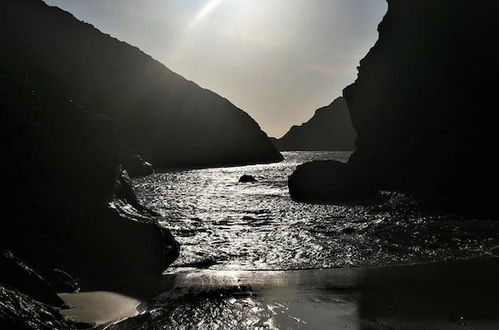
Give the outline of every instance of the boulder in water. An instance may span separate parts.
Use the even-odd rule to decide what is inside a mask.
[[[254,183],[258,181],[256,178],[250,175],[248,175],[244,174],[246,175],[242,175],[239,180],[240,183]]]
[[[325,161],[315,161],[299,165],[292,175],[289,177],[288,184],[290,194],[293,199],[297,201],[310,202],[337,202],[358,200],[369,197],[375,196],[377,192],[366,177],[347,167],[345,163],[333,160],[327,160]]]

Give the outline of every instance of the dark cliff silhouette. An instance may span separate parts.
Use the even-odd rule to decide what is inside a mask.
[[[121,165],[123,150],[123,122],[106,114],[99,102],[77,102],[70,84],[59,76],[60,72],[42,59],[52,57],[60,62],[71,62],[69,53],[64,57],[56,51],[56,46],[44,48],[38,59],[32,51],[40,41],[33,34],[55,33],[48,22],[44,28],[43,10],[55,13],[53,19],[75,20],[68,15],[47,7],[38,1],[0,1],[0,138],[0,168],[3,175],[0,205],[2,215],[0,225],[0,328],[71,328],[75,326],[63,320],[53,307],[62,304],[55,292],[69,292],[79,288],[74,278],[88,281],[107,282],[115,279],[157,276],[178,257],[179,247],[169,231],[157,226],[157,215],[140,205],[136,198],[128,177]],[[84,37],[69,28],[62,32],[73,35],[75,45]],[[86,84],[100,86],[99,77],[86,77]],[[84,70],[98,64],[90,62],[74,70]],[[39,31],[32,31],[33,21],[37,21]],[[67,75],[76,74],[68,67]],[[41,9],[40,16],[34,16]]]
[[[355,83],[345,89],[344,93],[358,137],[355,151],[347,166],[350,172],[368,178],[377,189],[392,189],[413,193],[424,198],[439,196],[435,200],[441,205],[445,199],[447,206],[468,209],[478,213],[493,205],[494,195],[490,193],[492,187],[496,187],[498,180],[498,159],[496,155],[499,143],[497,136],[498,82],[498,57],[492,47],[497,41],[499,2],[491,0],[479,1],[425,0],[421,1],[399,0],[390,0],[388,11],[379,27],[379,40],[360,64],[358,78]]]
[[[0,307],[0,325],[10,328],[22,327],[26,320],[20,314],[32,311],[30,318],[40,313],[40,327],[50,320],[42,318],[49,313],[49,307],[37,308],[37,302],[28,298],[55,305],[49,289],[67,291],[67,287],[76,287],[71,277],[62,278],[58,274],[67,272],[80,279],[100,281],[126,277],[157,276],[178,257],[179,247],[168,231],[156,225],[153,214],[138,203],[126,174],[121,168],[119,161],[119,148],[113,121],[103,116],[93,114],[72,102],[61,85],[52,76],[44,74],[29,66],[17,67],[8,58],[0,56],[0,101],[1,119],[0,124],[1,170],[4,175],[0,197],[2,216],[0,223],[0,251],[5,257],[0,258],[0,274],[1,300],[6,303]],[[24,311],[14,307],[23,300]],[[26,298],[12,290],[22,290]]]
[[[282,151],[349,151],[354,150],[354,145],[356,134],[351,122],[350,117],[346,103],[344,99],[341,97],[333,101],[330,105],[318,109],[310,120],[299,126],[293,126],[281,139],[273,139],[274,146]]]
[[[119,139],[130,149],[136,152],[156,167],[194,167],[272,162],[282,160],[282,156],[277,152],[266,135],[249,115],[218,95],[186,80],[136,48],[102,33],[90,25],[79,21],[70,14],[58,8],[45,5],[41,0],[3,0],[2,24],[9,52],[13,53],[18,63],[28,63],[44,72],[49,73],[65,87],[73,102],[96,114],[102,114],[115,120]]]

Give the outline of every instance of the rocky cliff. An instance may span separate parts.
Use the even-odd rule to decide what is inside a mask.
[[[74,278],[102,282],[118,279],[158,275],[178,257],[179,247],[168,230],[158,227],[154,214],[141,206],[136,199],[126,173],[119,164],[119,144],[114,121],[74,103],[62,84],[51,75],[28,63],[19,66],[12,62],[10,56],[4,56],[7,50],[2,48],[0,56],[0,169],[3,176],[0,197],[0,208],[2,215],[0,222],[0,327],[11,329],[74,328],[74,324],[63,321],[55,308],[62,304],[55,292],[76,290],[77,286]],[[5,45],[3,34],[0,43]]]
[[[351,122],[350,117],[346,103],[344,99],[340,97],[335,100],[329,105],[316,110],[314,116],[308,121],[299,126],[294,126],[281,138],[273,141],[274,145],[281,151],[349,151],[354,150],[355,138],[356,134]]]
[[[498,159],[495,155],[499,145],[496,126],[499,101],[497,97],[498,83],[498,62],[496,52],[491,48],[497,41],[499,4],[494,0],[479,1],[425,0],[421,1],[399,0],[389,0],[388,12],[379,27],[379,40],[360,64],[358,78],[354,84],[346,88],[344,92],[358,136],[357,149],[349,165],[365,169],[374,177],[380,187],[387,187],[429,195],[434,193],[449,195],[458,200],[464,199],[482,204],[491,199],[487,187],[496,185],[498,176]]]
[[[13,54],[12,61],[22,65],[29,64],[52,76],[63,85],[71,96],[72,102],[95,114],[101,114],[113,119],[120,141],[157,167],[178,167],[228,165],[278,161],[282,159],[258,124],[246,113],[236,107],[227,100],[214,93],[186,80],[136,48],[102,33],[90,25],[79,21],[67,12],[46,5],[40,0],[3,0],[2,7],[3,52]]]
[[[379,26],[379,39],[360,64],[357,81],[345,89],[344,93],[357,134],[356,150],[348,164],[350,171],[368,177],[378,189],[392,189],[414,193],[421,197],[438,196],[435,200],[440,204],[445,200],[448,206],[462,208],[478,212],[493,205],[494,194],[489,191],[498,184],[498,161],[496,155],[498,149],[497,126],[499,100],[497,96],[498,84],[498,57],[493,47],[497,42],[499,2],[491,0],[480,1],[426,0],[417,1],[405,0],[389,0],[388,12]]]

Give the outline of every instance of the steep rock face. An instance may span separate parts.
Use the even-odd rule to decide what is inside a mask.
[[[344,99],[341,97],[335,100],[328,106],[318,109],[310,120],[300,126],[294,126],[281,138],[273,141],[274,145],[281,151],[350,151],[354,149],[355,138],[356,134],[351,122],[350,117],[346,103]]]
[[[280,161],[282,157],[274,148],[266,135],[249,115],[218,95],[182,78],[136,48],[102,33],[90,25],[79,21],[69,14],[57,8],[47,6],[40,0],[4,0],[1,13],[4,56],[10,56],[9,61],[23,65],[30,64],[45,73],[49,73],[66,88],[74,103],[82,106],[88,111],[105,115],[115,120],[119,138],[127,145],[157,167],[208,166]]]
[[[90,328],[91,325],[78,324],[68,321],[62,319],[57,309],[53,307],[32,299],[28,296],[20,292],[0,286],[0,329],[19,330],[33,329],[40,330],[60,330],[67,329]]]
[[[178,245],[167,231],[153,224],[152,213],[141,206],[137,201],[125,174],[121,171],[118,160],[118,145],[111,120],[87,112],[69,101],[64,91],[54,79],[30,68],[0,65],[0,91],[3,96],[0,101],[1,117],[0,131],[2,152],[0,160],[1,170],[5,175],[0,201],[2,216],[0,235],[0,244],[6,246],[31,265],[57,267],[70,270],[78,275],[99,278],[160,274],[178,255]]]
[[[0,283],[3,285],[16,287],[16,289],[29,295],[41,302],[55,306],[62,306],[64,303],[60,297],[55,292],[52,286],[44,279],[26,264],[17,258],[9,251],[0,251],[0,265],[2,270],[0,273]]]
[[[457,206],[461,200],[486,205],[492,198],[486,188],[496,186],[498,182],[498,159],[496,155],[499,144],[497,136],[498,84],[498,64],[496,52],[490,47],[498,42],[499,20],[499,2],[492,0],[479,1],[427,0],[389,0],[388,12],[379,27],[379,40],[360,64],[358,78],[355,83],[344,90],[344,96],[348,104],[354,126],[358,134],[356,150],[348,165],[361,169],[377,181],[378,186],[420,193],[424,196],[443,194],[450,196]]]

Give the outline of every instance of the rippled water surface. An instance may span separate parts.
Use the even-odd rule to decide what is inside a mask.
[[[316,159],[334,159],[346,161],[351,153],[345,152],[286,152],[284,162],[274,164],[224,168],[200,169],[159,173],[133,181],[139,198],[143,203],[163,216],[162,225],[170,229],[182,246],[181,256],[174,265],[180,266],[195,262],[206,261],[214,270],[268,270],[301,269],[388,264],[427,261],[481,255],[487,255],[490,247],[498,244],[499,227],[494,221],[466,219],[451,215],[423,214],[415,209],[413,200],[400,194],[386,193],[379,199],[366,202],[362,205],[313,205],[294,202],[290,199],[287,188],[287,178],[300,163]],[[243,173],[256,177],[257,183],[237,183]]]

